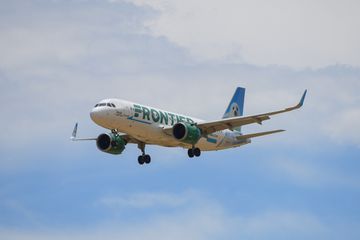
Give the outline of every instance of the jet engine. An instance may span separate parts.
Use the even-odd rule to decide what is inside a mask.
[[[96,142],[97,148],[101,151],[112,154],[120,154],[124,151],[126,143],[124,139],[120,136],[118,134],[108,133],[103,133],[105,134],[101,134],[97,137]]]
[[[194,145],[198,142],[201,137],[201,130],[196,126],[188,123],[182,122],[181,122],[174,125],[173,128],[172,135],[173,133],[174,138],[182,142]]]

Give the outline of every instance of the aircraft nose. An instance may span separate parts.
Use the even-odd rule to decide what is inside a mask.
[[[110,125],[114,120],[114,116],[111,108],[102,103],[96,105],[95,106],[90,112],[90,117],[92,120],[92,121],[101,126],[105,127],[109,127],[109,123]]]
[[[100,122],[101,121],[103,117],[103,113],[97,108],[93,108],[90,113],[90,118],[96,123]]]

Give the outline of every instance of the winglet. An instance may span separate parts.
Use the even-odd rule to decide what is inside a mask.
[[[300,101],[298,105],[300,107],[302,107],[307,93],[307,90],[305,90]]]
[[[76,123],[73,130],[72,135],[70,139],[74,141],[75,140],[76,140],[77,129],[78,127],[78,123]]]

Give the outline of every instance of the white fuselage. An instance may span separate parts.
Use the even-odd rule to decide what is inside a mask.
[[[112,130],[116,129],[118,131],[129,135],[141,142],[168,147],[176,147],[191,148],[192,146],[186,143],[180,142],[172,136],[165,133],[162,129],[170,127],[179,122],[198,123],[204,122],[202,120],[187,116],[131,102],[118,99],[105,99],[98,103],[92,110],[90,114],[92,120],[97,124],[105,128]],[[237,140],[236,137],[242,134],[237,131],[223,130],[201,137],[195,146],[205,151],[219,150],[239,146],[250,143],[250,139],[242,140]]]

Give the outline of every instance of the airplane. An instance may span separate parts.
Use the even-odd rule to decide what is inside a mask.
[[[245,92],[245,88],[238,87],[235,92],[221,120],[206,121],[191,117],[132,102],[114,98],[102,100],[94,106],[90,113],[91,119],[97,124],[102,127],[110,130],[110,132],[101,134],[95,138],[77,138],[78,123],[75,124],[72,134],[71,140],[75,141],[92,140],[96,141],[97,148],[103,152],[116,155],[120,154],[124,151],[127,144],[136,144],[141,151],[138,161],[140,165],[151,163],[151,156],[145,153],[145,145],[159,145],[165,147],[180,147],[188,149],[188,156],[191,158],[200,156],[202,151],[209,151],[220,150],[242,146],[250,143],[253,138],[286,131],[281,129],[255,133],[243,134],[241,130],[242,126],[255,123],[261,125],[263,121],[269,120],[271,116],[295,110],[302,107],[306,96],[307,90],[304,91],[300,101],[297,105],[280,110],[261,114],[247,116],[243,116]]]

